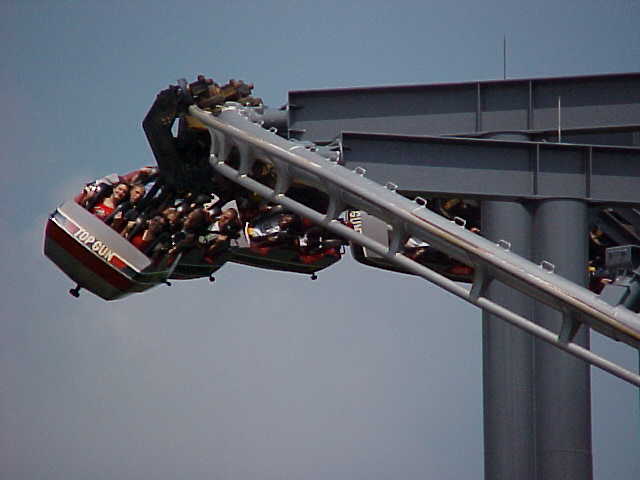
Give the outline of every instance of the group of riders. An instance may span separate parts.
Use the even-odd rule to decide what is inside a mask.
[[[327,256],[339,259],[344,241],[309,221],[242,188],[214,171],[209,162],[210,138],[208,130],[187,112],[192,103],[213,112],[226,101],[234,101],[244,105],[258,106],[262,100],[251,96],[253,85],[233,79],[223,86],[200,75],[196,81],[187,87],[171,86],[158,94],[143,122],[144,130],[159,167],[145,167],[123,176],[111,175],[86,186],[76,201],[110,226],[156,263],[170,265],[180,253],[198,252],[200,262],[214,264],[230,247],[233,240],[243,234],[253,254],[268,256],[273,249],[286,249],[292,252],[300,263],[314,263]],[[450,218],[464,218],[471,231],[480,232],[479,206],[470,201],[454,198],[436,202],[440,213]],[[405,247],[405,255],[421,263],[449,263],[461,271],[452,273],[466,276],[474,273],[471,268],[457,263],[424,243],[410,240]],[[257,159],[249,176],[262,183],[273,187],[276,179],[270,164]],[[310,197],[321,205],[326,199],[323,193],[294,185],[288,194],[295,196],[296,192],[308,202]],[[238,161],[232,151],[228,163]],[[600,284],[599,275],[592,273],[593,280]],[[172,133],[177,119],[177,134]]]
[[[299,263],[313,263],[327,256],[340,258],[343,241],[305,219],[238,186],[215,172],[209,164],[210,137],[208,131],[188,115],[187,107],[195,102],[201,107],[212,110],[226,101],[236,101],[245,105],[259,105],[261,100],[250,96],[253,85],[233,80],[222,86],[201,76],[187,89],[173,86],[159,93],[143,122],[143,127],[159,167],[145,167],[122,176],[114,174],[88,184],[74,200],[129,241],[155,263],[169,265],[181,254],[198,252],[199,262],[214,264],[230,247],[233,240],[244,234],[253,254],[266,256],[274,249],[287,249],[294,253]],[[273,177],[269,163],[257,161],[251,176],[262,182],[269,182]],[[174,122],[179,119],[176,136],[173,132]]]
[[[248,247],[254,254],[266,256],[274,249],[285,249],[294,253],[297,261],[304,264],[314,263],[327,256],[340,258],[343,241],[330,235],[327,231],[314,225],[310,221],[269,202],[250,192],[235,190],[233,198],[222,197],[214,192],[181,191],[164,185],[157,167],[146,167],[123,176],[112,175],[88,184],[76,198],[76,202],[94,214],[131,243],[159,266],[170,266],[179,254],[198,252],[198,262],[216,264],[222,255],[228,251],[233,241],[244,234],[248,242]]]

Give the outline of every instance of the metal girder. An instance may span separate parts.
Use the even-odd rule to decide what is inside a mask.
[[[640,73],[525,79],[420,85],[295,91],[289,93],[289,126],[292,137],[318,142],[329,142],[344,131],[354,131],[376,133],[394,133],[410,135],[433,135],[456,134],[462,136],[473,133],[515,130],[537,133],[539,139],[546,131],[550,139],[558,129],[577,135],[585,129],[599,128],[613,132],[632,131],[604,143],[622,142],[627,145],[640,145]]]
[[[476,196],[488,199],[516,199],[577,198],[591,203],[640,205],[640,148],[477,139],[350,133],[343,133],[344,165],[358,165],[366,168],[369,176],[377,182],[392,180],[404,191],[463,196]]]
[[[613,339],[622,341],[636,348],[640,348],[640,317],[622,307],[609,306],[591,292],[433,213],[422,204],[411,201],[364,177],[364,169],[349,170],[295,143],[286,140],[250,121],[246,110],[236,105],[228,105],[216,116],[192,106],[190,112],[208,127],[212,136],[211,164],[218,172],[237,183],[317,223],[348,240],[370,249],[394,264],[434,283],[439,286],[549,343],[640,387],[640,376],[621,367],[568,340],[567,336],[548,330],[494,302],[483,295],[484,283],[490,280],[497,281],[561,312],[571,314],[572,319],[588,325]],[[335,198],[336,205],[347,205],[364,210],[397,228],[402,235],[406,234],[429,243],[437,249],[466,264],[482,270],[477,279],[481,285],[470,290],[344,225],[335,218],[336,208],[329,215],[310,208],[252,179],[245,173],[227,165],[225,157],[233,146],[241,153],[241,167],[251,162],[250,156],[271,162],[278,171],[286,171],[290,179],[312,185]]]
[[[520,131],[531,141],[554,142],[559,142],[559,136],[561,142],[565,143],[599,145],[623,146],[634,147],[640,147],[640,125],[629,125],[625,126],[611,126],[580,128],[561,128],[560,133],[557,128],[549,130],[526,130]],[[497,132],[483,132],[479,133],[458,133],[449,136],[477,138],[490,138]]]

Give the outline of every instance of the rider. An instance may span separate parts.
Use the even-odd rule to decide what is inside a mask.
[[[132,237],[130,241],[133,245],[144,253],[151,251],[153,246],[156,244],[164,230],[165,230],[166,222],[162,216],[158,215],[149,220],[146,229],[142,232]]]
[[[186,217],[180,231],[172,235],[171,240],[171,246],[168,252],[168,256],[174,256],[180,253],[191,249],[197,246],[199,236],[203,233],[207,226],[207,216],[202,208],[198,208],[191,211]]]
[[[111,193],[112,187],[120,183],[133,184],[139,183],[144,185],[154,179],[157,175],[158,171],[157,167],[147,166],[137,170],[133,171],[123,175],[119,175],[114,173],[94,181],[86,185],[81,193],[74,198],[75,202],[87,209],[90,210],[107,195]]]
[[[279,213],[281,214],[271,215],[256,222],[246,229],[250,240],[250,249],[255,252],[265,256],[273,247],[290,248],[296,248],[301,231],[301,223],[298,216],[290,213]]]
[[[129,201],[121,202],[115,210],[105,219],[105,223],[110,224],[113,229],[121,233],[126,227],[131,228],[129,224],[134,224],[142,212],[141,205],[146,192],[145,188],[143,184],[138,183],[132,185],[129,190]]]
[[[108,216],[112,214],[119,204],[125,200],[129,193],[129,186],[125,183],[118,183],[113,189],[111,195],[105,198],[91,209],[91,212],[95,214],[99,218],[104,221]]]
[[[208,263],[214,263],[214,258],[229,248],[232,239],[237,238],[241,227],[237,211],[233,208],[226,208],[220,215],[217,221],[211,224],[206,233],[198,239],[199,243],[204,246],[204,251],[203,260]]]

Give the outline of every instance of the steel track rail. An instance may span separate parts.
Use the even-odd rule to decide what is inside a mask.
[[[424,200],[411,201],[395,193],[395,185],[382,186],[365,178],[363,170],[349,170],[298,143],[283,139],[249,118],[256,119],[255,112],[237,105],[226,104],[216,116],[191,105],[189,113],[208,126],[212,139],[210,164],[225,177],[323,226],[347,240],[370,249],[394,264],[436,284],[442,288],[559,348],[632,384],[640,386],[640,376],[596,354],[572,341],[578,326],[583,323],[616,340],[640,349],[640,317],[622,306],[612,307],[591,292],[553,273],[551,263],[537,265],[509,251],[507,242],[501,241],[496,244],[465,229],[428,210]],[[483,295],[488,282],[499,281],[562,312],[564,320],[560,333],[554,333],[492,301]],[[473,288],[468,289],[401,254],[405,240],[410,237],[418,238],[475,269]],[[392,239],[389,247],[349,228],[336,219],[346,207],[362,209],[392,225]],[[293,182],[311,185],[328,194],[330,199],[328,213],[318,212],[286,196],[287,189]],[[273,189],[248,177],[255,159],[270,162],[277,170],[277,183]],[[236,169],[225,163],[234,148],[240,155],[240,166]]]

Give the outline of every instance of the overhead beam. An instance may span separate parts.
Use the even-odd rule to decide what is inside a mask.
[[[640,125],[640,73],[627,73],[586,76],[524,79],[404,86],[370,87],[298,91],[289,92],[289,127],[293,137],[316,142],[329,142],[343,131],[364,131],[374,133],[394,133],[410,135],[438,135],[511,130],[528,131],[553,131],[558,129],[559,117],[561,129],[572,130],[597,127],[617,129]],[[637,141],[637,136],[623,136],[625,142]]]
[[[619,147],[478,139],[350,133],[342,134],[345,165],[351,168],[358,166],[366,169],[368,177],[380,183],[392,181],[403,191],[449,195],[472,196],[488,199],[502,200],[520,198],[540,199],[561,197],[580,199],[590,203],[640,205],[640,149]]]

